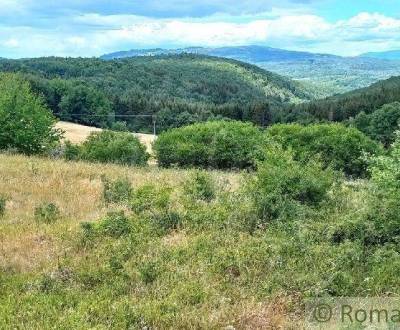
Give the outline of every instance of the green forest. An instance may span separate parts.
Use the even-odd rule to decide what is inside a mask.
[[[302,85],[288,79],[266,71],[255,66],[232,60],[196,55],[187,55],[183,54],[174,56],[140,57],[109,61],[92,58],[47,58],[12,60],[0,60],[0,71],[18,73],[30,82],[34,91],[43,96],[47,105],[58,119],[89,125],[104,127],[111,127],[117,121],[124,121],[131,131],[149,131],[152,127],[152,114],[157,116],[157,126],[159,130],[181,126],[211,119],[226,118],[251,121],[265,126],[269,119],[269,108],[289,102],[298,103],[313,97]]]
[[[228,119],[252,122],[263,127],[273,124],[296,122],[301,123],[324,122],[328,121],[354,123],[354,118],[363,114],[371,114],[383,106],[400,100],[400,77],[395,77],[381,81],[368,87],[322,99],[316,99],[318,92],[312,90],[307,86],[249,64],[233,60],[193,54],[167,55],[135,57],[108,61],[94,58],[46,58],[11,60],[0,59],[0,71],[17,73],[28,82],[35,93],[43,96],[44,102],[54,115],[61,120],[93,126],[118,129],[122,127],[137,132],[152,132],[154,122],[159,132],[172,128],[209,120]],[[358,118],[356,126],[366,132]]]

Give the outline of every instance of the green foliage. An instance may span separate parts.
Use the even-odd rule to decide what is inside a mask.
[[[147,262],[149,263],[145,263],[139,267],[139,272],[141,280],[146,284],[150,284],[154,282],[157,278],[159,273],[159,269],[157,268],[160,266],[153,262]]]
[[[128,128],[132,131],[152,131],[152,117],[120,117],[126,115],[161,114],[157,127],[158,131],[189,124],[194,122],[225,117],[238,120],[246,120],[264,124],[271,104],[280,105],[284,102],[298,102],[309,97],[300,84],[252,65],[232,60],[191,54],[193,55],[148,56],[109,61],[92,58],[46,58],[15,60],[0,60],[0,71],[21,72],[32,84],[35,92],[44,95],[47,105],[59,119],[90,125],[111,127],[116,115],[126,121]]]
[[[216,121],[214,122],[200,123],[180,128],[170,130],[161,134],[155,143],[154,148],[159,165],[166,167],[177,165],[184,167],[195,167],[229,169],[239,169],[253,167],[259,151],[259,146],[262,140],[262,132],[251,124],[232,121]]]
[[[336,95],[325,99],[312,101],[312,102],[289,106],[282,109],[280,115],[280,120],[286,122],[294,122],[305,114],[312,116],[316,121],[321,120],[331,120],[340,122],[352,118],[362,112],[369,114],[377,110],[386,104],[400,101],[400,77],[396,76],[386,80],[380,81],[368,87],[356,90],[343,94]]]
[[[81,149],[79,145],[71,143],[70,141],[66,141],[64,147],[64,152],[63,154],[65,159],[67,160],[74,161],[79,160],[80,156],[80,151]]]
[[[320,203],[327,199],[328,193],[332,187],[335,180],[335,173],[329,169],[323,169],[322,164],[312,159],[305,163],[295,161],[291,153],[283,150],[277,146],[271,146],[266,153],[266,160],[259,165],[255,180],[253,180],[248,188],[254,200],[255,206],[260,219],[267,220],[294,218],[297,214],[301,206],[312,207],[318,207]]]
[[[211,176],[205,171],[201,171],[197,170],[191,176],[184,186],[184,190],[187,196],[195,200],[201,200],[206,202],[210,202],[214,199],[216,195],[216,191],[215,184]]]
[[[133,190],[131,182],[126,178],[119,178],[115,181],[111,181],[105,177],[102,177],[103,187],[103,197],[106,203],[119,203],[126,202],[129,200]]]
[[[131,202],[131,208],[137,215],[146,217],[158,228],[164,231],[175,229],[179,226],[180,220],[178,213],[174,211],[172,201],[172,192],[171,188],[166,186],[144,185],[136,190],[132,195]]]
[[[4,216],[5,215],[7,199],[5,196],[1,195],[0,196],[0,217]]]
[[[63,92],[58,107],[60,112],[56,114],[63,120],[70,121],[90,125],[96,125],[106,127],[107,123],[111,122],[112,116],[112,107],[111,103],[105,95],[94,87],[90,87],[80,84],[75,84],[71,85],[66,85],[67,87]]]
[[[347,239],[352,240],[359,240],[365,245],[382,245],[390,243],[397,244],[400,242],[400,216],[398,211],[400,207],[400,137],[398,137],[390,150],[390,155],[376,157],[371,159],[371,182],[365,189],[367,194],[366,199],[366,205],[363,211],[352,217],[347,217],[341,221],[332,236],[335,242],[341,242]]]
[[[297,160],[304,161],[319,155],[325,166],[330,166],[336,170],[342,171],[347,175],[357,177],[364,177],[367,173],[367,162],[365,158],[365,154],[375,155],[381,153],[381,147],[376,143],[355,128],[348,128],[341,124],[316,124],[304,126],[296,124],[282,124],[273,126],[267,130],[267,136],[281,144],[286,148],[292,149]]]
[[[266,307],[279,305],[276,328],[282,327],[280,321],[288,315],[300,315],[295,319],[288,319],[283,328],[300,328],[303,324],[304,300],[310,297],[377,296],[398,295],[400,291],[398,277],[400,266],[398,201],[400,148],[395,145],[389,156],[375,158],[372,167],[372,180],[342,181],[333,178],[339,176],[316,161],[296,162],[291,152],[270,144],[264,163],[260,164],[258,172],[240,173],[209,172],[213,178],[218,177],[218,191],[211,203],[199,202],[187,197],[181,180],[174,180],[173,175],[190,178],[184,183],[194,180],[195,172],[180,170],[162,172],[172,180],[169,186],[155,179],[153,185],[136,188],[131,203],[135,214],[131,216],[115,213],[95,222],[81,224],[81,229],[59,222],[46,231],[46,237],[59,252],[47,260],[48,253],[42,250],[29,264],[29,272],[14,261],[1,266],[0,324],[7,329],[22,324],[27,328],[62,328],[75,329],[90,328],[219,329],[231,325],[236,328],[257,328],[265,319]],[[174,230],[160,234],[156,216],[178,211],[181,218]],[[31,225],[21,221],[1,223],[12,234]],[[15,234],[4,245],[14,247]],[[249,320],[249,310],[254,317]]]
[[[84,143],[80,147],[79,154],[79,158],[83,160],[92,162],[111,163],[126,165],[133,165],[142,166],[146,165],[150,155],[146,152],[146,148],[139,140],[139,139],[132,134],[128,133],[108,131],[93,132]]]
[[[96,238],[97,234],[97,229],[94,223],[88,222],[82,222],[80,225],[82,232],[82,240],[83,246],[89,246],[93,245],[94,239]]]
[[[361,131],[373,139],[378,141],[388,147],[394,142],[395,136],[395,132],[399,129],[400,117],[400,102],[394,102],[396,103],[387,104],[383,106],[383,107],[368,115],[362,112],[355,117],[353,124]]]
[[[34,214],[37,221],[43,222],[47,224],[49,224],[53,223],[59,219],[61,215],[60,211],[57,205],[53,203],[43,203],[35,208]]]
[[[42,98],[35,96],[31,91],[29,84],[20,77],[12,74],[0,74],[0,150],[9,149],[15,149],[20,152],[28,154],[36,154],[46,152],[55,145],[59,140],[61,133],[54,129],[55,120],[44,104]]]
[[[116,212],[109,212],[105,218],[98,224],[98,228],[101,233],[107,236],[113,237],[114,238],[118,238],[122,236],[127,235],[131,232],[132,228],[131,222],[129,218],[125,215],[123,211]],[[89,232],[86,227],[86,232]]]
[[[128,132],[129,130],[129,129],[126,122],[124,121],[117,121],[113,123],[112,124],[110,129],[114,131],[124,132]]]

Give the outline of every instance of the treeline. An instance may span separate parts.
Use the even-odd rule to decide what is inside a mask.
[[[262,125],[268,124],[272,119],[271,109],[288,102],[300,102],[311,97],[300,85],[287,79],[254,66],[236,61],[204,56],[182,54],[173,56],[143,57],[109,61],[92,58],[46,58],[15,60],[0,60],[0,71],[18,73],[31,83],[33,91],[44,96],[46,104],[59,119],[93,126],[110,127],[117,121],[124,121],[130,130],[139,131],[149,131],[152,126],[152,118],[143,115],[157,115],[157,127],[162,130],[211,119],[227,118],[239,120],[247,120]]]
[[[299,122],[306,123],[320,121],[332,121],[341,122],[355,117],[361,113],[370,114],[382,107],[383,105],[395,102],[400,100],[400,77],[394,77],[374,84],[369,87],[338,95],[321,100],[317,100],[305,103],[294,105],[289,105],[276,112],[274,122]]]

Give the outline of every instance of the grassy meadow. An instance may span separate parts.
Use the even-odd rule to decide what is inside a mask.
[[[385,147],[353,127],[342,124],[274,125],[264,130],[250,123],[222,120],[201,122],[162,132],[151,146],[150,136],[134,137],[121,122],[112,130],[99,130],[91,134],[92,128],[61,122],[65,135],[53,128],[56,121],[45,106],[42,98],[32,93],[29,84],[19,76],[7,74],[0,77],[0,287],[0,329],[296,329],[303,328],[305,301],[311,297],[383,297],[399,295],[400,189],[400,137],[392,123],[377,134],[393,143]],[[390,105],[390,117],[398,112],[398,105]],[[367,131],[373,134],[375,120],[371,118]]]
[[[215,185],[215,194],[210,201],[194,200],[187,188],[192,182],[195,170],[161,169],[153,166],[140,168],[72,162],[17,155],[1,154],[0,159],[0,190],[7,198],[5,213],[0,222],[0,328],[13,329],[246,329],[302,328],[303,299],[310,296],[384,295],[400,291],[396,275],[400,267],[391,246],[367,249],[359,242],[351,240],[337,245],[330,238],[339,221],[363,212],[367,205],[363,181],[343,183],[331,191],[329,203],[319,210],[299,209],[296,219],[285,222],[272,222],[249,229],[252,218],[250,206],[243,189],[249,178],[249,173],[208,171]],[[152,198],[157,202],[166,188],[172,194],[166,219],[172,219],[172,214],[179,213],[179,225],[165,227],[154,221],[153,214],[132,211],[132,205],[141,198],[138,192],[129,202],[107,203],[104,197],[104,175],[111,181],[122,177],[130,182],[134,191],[150,185],[157,188]],[[45,222],[38,219],[35,210],[38,206],[50,202],[58,206],[59,213],[54,221]],[[110,211],[125,211],[127,222],[106,214]],[[107,216],[116,221],[120,227],[107,227]],[[155,201],[154,212],[160,207]]]

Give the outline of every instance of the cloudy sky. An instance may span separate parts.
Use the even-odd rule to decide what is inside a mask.
[[[261,45],[281,48],[353,56],[364,52],[400,49],[400,0],[190,0],[14,0],[0,0],[0,57],[19,58],[55,55],[60,56],[97,56],[105,53],[136,48],[171,48],[193,46]]]

